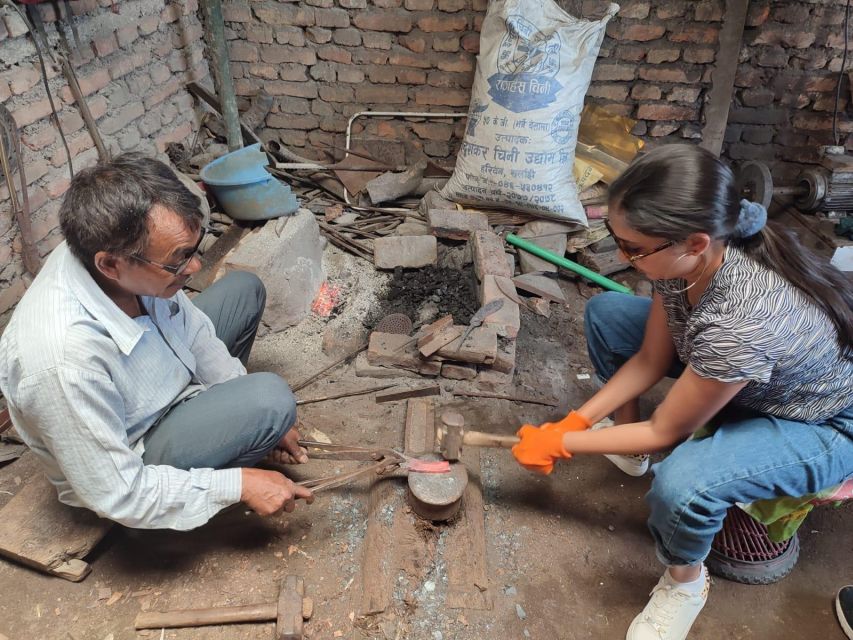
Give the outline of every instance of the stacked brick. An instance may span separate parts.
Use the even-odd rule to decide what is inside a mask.
[[[107,147],[113,154],[131,150],[162,152],[169,142],[187,141],[197,127],[191,96],[183,88],[187,82],[209,76],[202,40],[203,30],[197,14],[197,1],[133,0],[115,3],[115,12],[111,0],[77,0],[70,3],[82,46],[73,59],[82,89]],[[21,18],[6,7],[0,8],[0,102],[13,114],[21,134],[34,233],[40,255],[45,256],[61,239],[58,228],[58,208],[69,183],[66,153],[54,124],[32,41]],[[0,328],[7,322],[10,310],[27,288],[20,256],[20,238],[10,212],[9,193],[4,180],[0,180]],[[60,71],[49,67],[49,82],[76,171],[98,161],[97,151]],[[51,3],[39,5],[51,42],[56,41],[56,16]]]
[[[267,118],[264,138],[276,138],[310,155],[344,146],[344,133],[349,117],[362,110],[467,112],[486,0],[306,0],[286,3],[233,0],[224,2],[224,12],[231,39],[230,51],[237,95],[249,97],[261,87],[276,98],[273,110]],[[426,155],[443,159],[454,154],[465,128],[461,121],[407,121],[368,119],[355,122],[353,132],[359,143],[391,164],[401,164]]]

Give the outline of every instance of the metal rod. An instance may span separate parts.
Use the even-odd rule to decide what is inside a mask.
[[[396,386],[396,382],[389,384],[376,386],[358,390],[352,391],[304,400],[297,400],[296,405],[303,405],[338,399],[358,396],[380,391]]]
[[[577,263],[542,248],[535,244],[513,234],[507,234],[506,242],[558,266],[574,272],[606,289],[622,293],[633,294],[632,290],[628,287],[599,274]]]
[[[76,74],[66,55],[60,54],[58,58],[71,92],[77,105],[88,131],[91,136],[98,151],[99,158],[102,162],[106,162],[110,160],[110,155],[104,143],[91,112],[80,87]]]
[[[207,27],[208,51],[213,63],[214,78],[216,82],[217,93],[222,105],[222,114],[225,122],[227,143],[230,152],[242,148],[243,144],[235,93],[231,72],[230,61],[224,31],[224,22],[220,0],[202,0],[201,4],[205,14]]]

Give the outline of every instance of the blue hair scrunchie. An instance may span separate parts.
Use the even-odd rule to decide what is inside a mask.
[[[767,221],[767,209],[761,204],[742,199],[740,203],[740,211],[738,219],[732,234],[739,238],[747,238],[755,235],[761,231],[765,226]]]

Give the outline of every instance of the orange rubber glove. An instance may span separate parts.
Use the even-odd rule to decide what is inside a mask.
[[[516,433],[522,440],[512,448],[512,453],[516,460],[528,470],[545,475],[549,474],[553,471],[555,460],[560,459],[570,458],[572,454],[565,449],[563,443],[564,432],[554,429],[539,428],[531,425],[525,425]]]
[[[575,411],[571,411],[566,417],[559,421],[551,423],[544,423],[539,427],[544,430],[556,430],[563,434],[572,431],[582,431],[591,428],[592,424],[583,416]]]

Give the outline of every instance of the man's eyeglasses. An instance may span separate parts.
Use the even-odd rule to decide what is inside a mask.
[[[625,242],[615,234],[607,219],[604,219],[604,225],[616,243],[619,249],[626,257],[631,264],[639,260],[669,248],[676,243],[673,241],[667,241],[650,251],[645,253],[633,253],[628,250]]]
[[[175,276],[181,275],[186,269],[190,263],[197,255],[201,244],[205,236],[209,230],[205,227],[201,227],[201,232],[199,238],[188,257],[176,264],[172,265],[168,265],[151,260],[140,255],[131,255],[130,258],[149,265],[155,266]]]

